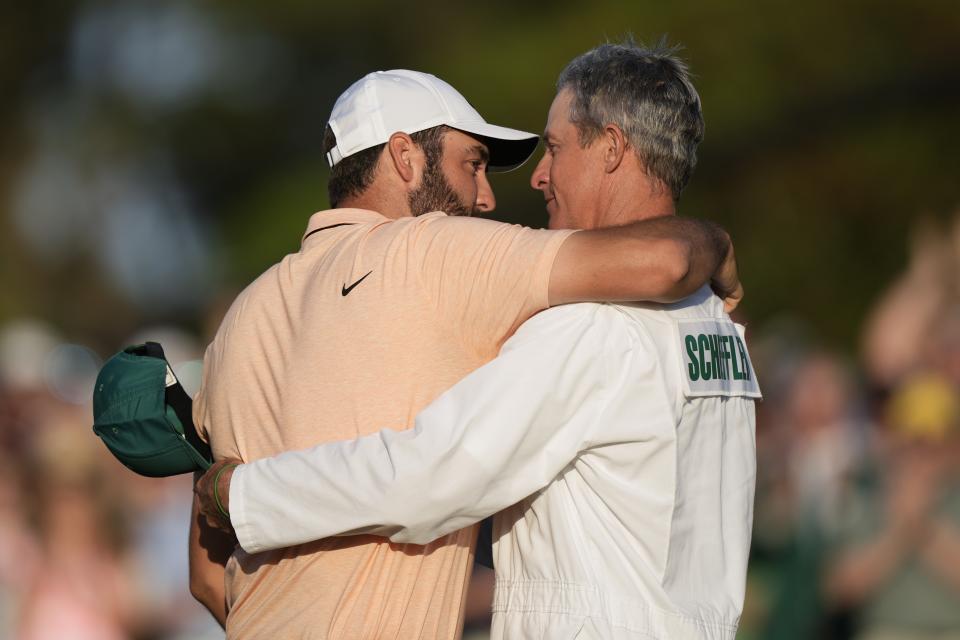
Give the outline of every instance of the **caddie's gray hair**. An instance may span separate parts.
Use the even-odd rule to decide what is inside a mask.
[[[619,127],[643,164],[648,174],[660,180],[677,200],[690,178],[696,163],[696,149],[703,137],[704,127],[700,99],[690,80],[687,65],[675,55],[678,48],[668,46],[663,38],[656,46],[647,48],[629,38],[622,44],[603,44],[573,59],[561,73],[557,82],[558,93],[566,88],[572,92],[571,121],[577,128],[580,144],[585,147],[595,140],[609,123]]]

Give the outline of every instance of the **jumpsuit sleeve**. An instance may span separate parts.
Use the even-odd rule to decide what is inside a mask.
[[[249,553],[283,547],[332,536],[362,534],[384,535],[395,542],[423,544],[487,517],[543,488],[584,450],[600,444],[597,427],[614,390],[608,371],[624,348],[610,354],[611,332],[600,305],[570,305],[545,311],[523,325],[494,360],[470,374],[417,415],[413,429],[398,431],[385,429],[365,437],[282,454],[237,467],[230,488],[231,517],[241,546]]]

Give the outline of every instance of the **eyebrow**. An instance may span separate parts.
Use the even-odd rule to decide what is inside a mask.
[[[478,144],[473,146],[468,149],[469,151],[477,153],[481,159],[484,163],[488,163],[489,159],[489,152],[487,147]]]

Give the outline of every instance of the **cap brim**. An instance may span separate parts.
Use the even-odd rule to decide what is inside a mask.
[[[539,136],[531,133],[481,122],[476,123],[459,123],[451,127],[476,137],[487,146],[490,154],[488,165],[488,172],[507,172],[520,167],[529,159],[535,150],[539,141]]]

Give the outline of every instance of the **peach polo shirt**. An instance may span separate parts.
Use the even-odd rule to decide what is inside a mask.
[[[194,403],[194,419],[218,458],[230,456],[249,461],[334,440],[352,439],[397,424],[412,425],[418,412],[463,376],[495,357],[504,341],[530,316],[547,307],[550,271],[557,251],[571,231],[536,230],[475,218],[449,217],[440,212],[392,220],[373,211],[336,209],[312,215],[300,249],[269,269],[242,292],[230,308],[205,355],[202,384]],[[229,638],[452,639],[461,633],[465,591],[472,564],[477,527],[469,527],[425,545],[397,544],[375,536],[337,537],[275,551],[247,555],[239,546],[228,562],[226,576]]]

